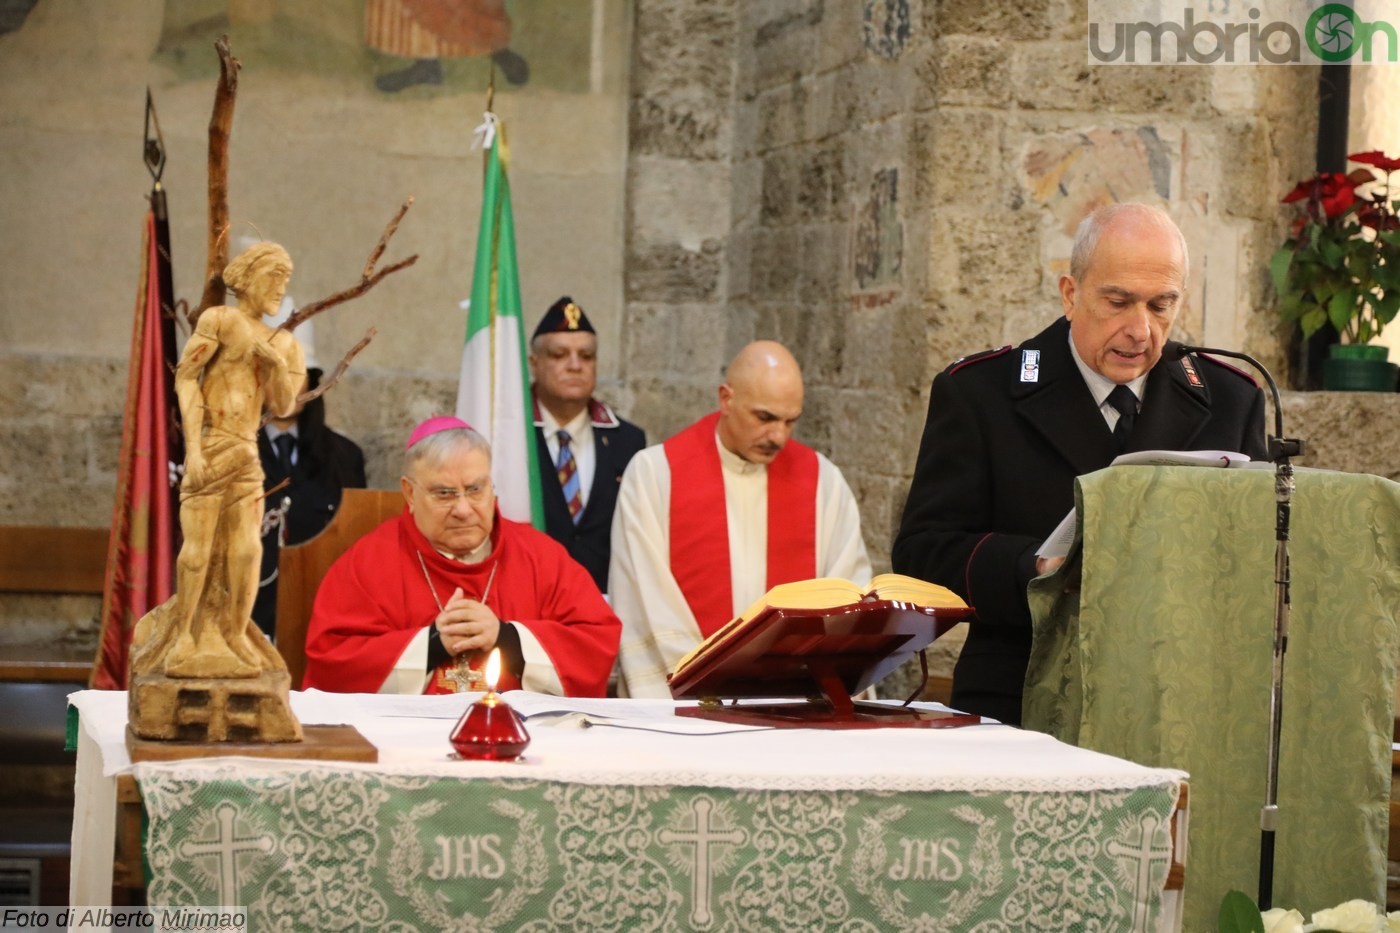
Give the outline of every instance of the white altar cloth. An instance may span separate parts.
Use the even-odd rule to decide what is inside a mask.
[[[405,697],[330,694],[314,691],[291,694],[293,709],[304,724],[351,723],[380,750],[377,764],[318,763],[316,767],[417,775],[524,778],[601,785],[662,785],[766,790],[965,791],[1047,792],[1132,789],[1182,781],[1182,771],[1151,768],[1064,744],[1048,736],[993,723],[949,729],[893,728],[836,730],[754,728],[676,717],[673,702],[645,700],[562,700],[517,692],[505,696],[526,718],[532,741],[522,762],[470,762],[451,759],[448,735],[458,716],[477,696]],[[79,713],[77,804],[74,823],[71,903],[85,906],[110,903],[117,774],[135,773],[139,776],[227,765],[232,759],[131,764],[125,745],[126,693],[81,690],[69,699]],[[254,771],[309,767],[306,762],[238,758],[239,768]]]

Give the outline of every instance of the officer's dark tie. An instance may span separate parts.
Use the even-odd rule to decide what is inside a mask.
[[[284,433],[274,438],[273,443],[276,448],[279,465],[283,474],[287,476],[291,475],[293,466],[292,455],[296,439],[291,433]]]
[[[1125,385],[1116,385],[1108,395],[1107,402],[1119,412],[1119,418],[1113,432],[1114,441],[1119,452],[1125,451],[1135,423],[1138,401],[1134,393]]]

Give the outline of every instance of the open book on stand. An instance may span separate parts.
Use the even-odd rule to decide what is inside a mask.
[[[879,725],[950,725],[981,721],[977,718],[876,703],[856,703],[852,697],[878,681],[974,611],[949,589],[899,574],[876,575],[867,589],[833,577],[777,585],[746,611],[719,629],[677,664],[668,681],[676,699],[699,698],[700,707],[678,709],[678,714],[773,725],[848,727]],[[808,698],[800,702],[762,705],[722,703],[759,698]]]
[[[1215,450],[1174,451],[1169,450],[1145,450],[1125,453],[1115,457],[1109,466],[1134,465],[1161,466],[1191,466],[1237,468],[1271,468],[1272,464],[1265,461],[1252,461],[1249,456],[1240,452]],[[1073,541],[1077,523],[1075,510],[1071,509],[1051,533],[1036,553],[1037,558],[1067,557]]]

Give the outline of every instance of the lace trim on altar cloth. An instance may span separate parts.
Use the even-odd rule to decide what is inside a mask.
[[[1185,777],[1184,772],[1166,769],[1140,769],[1139,773],[1080,773],[1021,777],[990,774],[891,775],[874,773],[864,776],[809,774],[763,775],[718,769],[694,770],[630,770],[554,767],[529,761],[528,753],[521,762],[463,762],[444,758],[443,762],[406,765],[384,765],[303,761],[290,762],[251,758],[204,759],[170,763],[138,762],[132,768],[138,781],[232,781],[253,785],[285,775],[290,766],[306,777],[340,775],[357,772],[384,780],[426,778],[495,779],[513,781],[541,781],[588,785],[677,786],[808,792],[858,791],[884,792],[1065,793],[1178,788]]]

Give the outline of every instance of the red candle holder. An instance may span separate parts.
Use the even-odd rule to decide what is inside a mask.
[[[493,649],[486,664],[485,677],[487,692],[481,699],[470,705],[454,727],[450,737],[451,743],[461,758],[475,760],[516,760],[531,742],[523,720],[495,691],[501,667],[500,649]]]
[[[530,738],[521,718],[495,691],[488,691],[483,698],[470,705],[456,724],[450,736],[450,742],[462,758],[473,760],[513,760],[518,758],[529,744]]]

